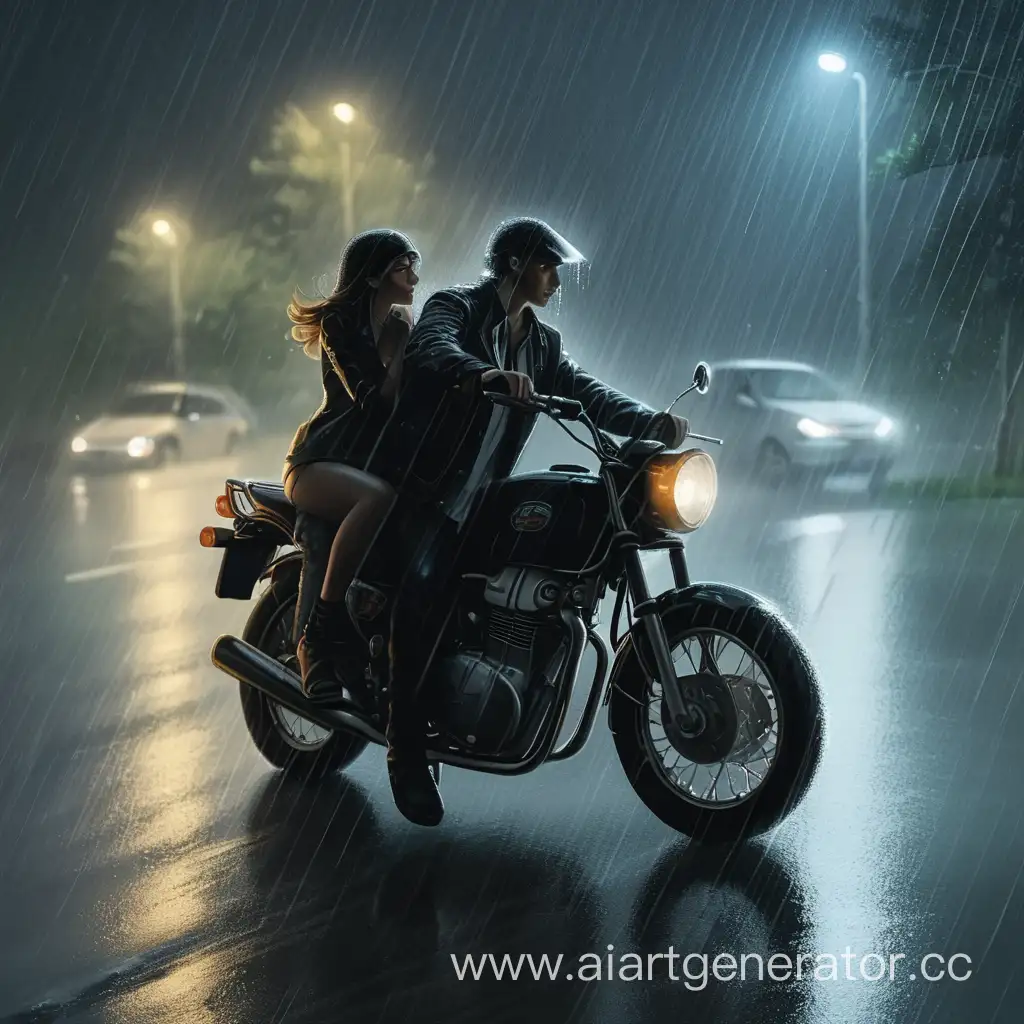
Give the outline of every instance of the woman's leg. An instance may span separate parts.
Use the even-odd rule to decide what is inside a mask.
[[[321,594],[324,601],[333,603],[343,601],[361,561],[393,503],[395,496],[393,489],[379,478],[341,463],[319,462],[298,468],[290,474],[285,488],[290,501],[304,512],[329,521],[341,521],[333,543]]]
[[[338,625],[347,613],[344,598],[365,553],[394,500],[394,491],[378,478],[341,463],[322,462],[297,467],[286,475],[285,488],[288,498],[302,511],[328,521],[341,523],[333,541],[320,597],[315,602],[297,651],[306,694],[313,697],[321,692],[330,695],[337,687],[337,665],[339,650],[332,642],[339,634]]]

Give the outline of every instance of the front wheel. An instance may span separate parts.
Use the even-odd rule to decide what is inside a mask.
[[[350,734],[329,730],[307,720],[269,698],[256,688],[240,681],[240,696],[243,714],[250,736],[263,757],[273,766],[312,781],[337,772],[352,763],[368,745],[366,740]],[[292,631],[297,598],[298,572],[287,574],[265,590],[254,607],[242,635],[245,641],[297,671]]]
[[[730,589],[723,599],[710,592],[690,598],[666,613],[664,621],[671,656],[691,711],[687,722],[674,722],[658,682],[648,677],[634,648],[623,651],[617,660],[610,705],[610,722],[619,759],[634,790],[643,802],[665,825],[704,843],[731,843],[766,832],[786,817],[802,799],[818,767],[823,742],[824,713],[816,675],[798,638],[778,613],[754,597]]]

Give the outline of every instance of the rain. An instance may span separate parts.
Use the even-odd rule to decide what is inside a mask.
[[[182,1],[176,4],[7,0],[0,50],[0,329],[0,653],[0,1022],[580,1022],[1008,1022],[1020,1020],[1024,826],[1021,807],[1024,629],[1024,318],[1024,0],[555,0]],[[544,474],[512,504],[480,505],[466,528],[493,554],[516,530],[508,572],[559,592],[558,611],[476,611],[458,621],[460,658],[500,641],[511,663],[531,649],[529,673],[487,663],[518,731],[493,757],[506,757],[581,657],[559,744],[594,711],[593,731],[577,753],[504,776],[457,762],[486,741],[434,716],[450,758],[437,768],[445,818],[429,829],[400,814],[368,711],[362,732],[330,730],[231,675],[219,637],[242,638],[297,686],[295,638],[287,627],[305,544],[280,486],[286,454],[324,397],[322,372],[291,337],[288,304],[330,297],[347,240],[374,227],[404,231],[420,253],[411,318],[429,320],[431,294],[479,282],[494,228],[520,216],[542,219],[584,254],[535,313],[577,367],[653,411],[685,417],[697,457],[662,456],[667,491],[642,464],[628,480],[648,501],[637,523],[615,524],[598,471],[633,472],[621,435],[607,453],[580,422],[540,414],[514,475]],[[687,579],[663,547],[639,555],[685,701],[675,710],[641,595],[620,580],[587,612],[572,573],[637,557],[609,549],[659,517],[684,542]],[[246,529],[279,532],[240,593],[232,594]],[[412,393],[427,379],[414,326],[402,373]],[[747,593],[741,614],[699,595]],[[680,509],[707,497],[695,529]],[[475,575],[493,589],[504,565]]]

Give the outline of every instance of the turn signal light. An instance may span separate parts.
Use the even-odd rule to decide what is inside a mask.
[[[222,494],[217,497],[215,504],[216,513],[223,518],[232,519],[236,518],[231,506],[230,500],[226,494]]]
[[[200,545],[206,548],[222,548],[228,546],[234,538],[234,530],[208,526],[202,529],[199,536]]]

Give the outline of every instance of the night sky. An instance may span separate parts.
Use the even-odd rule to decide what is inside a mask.
[[[426,277],[465,276],[498,216],[521,212],[547,217],[593,260],[585,289],[568,287],[558,317],[573,355],[622,384],[639,388],[666,373],[677,379],[699,355],[815,353],[841,365],[856,335],[856,87],[815,67],[821,48],[841,48],[871,73],[872,149],[892,144],[879,113],[889,85],[862,38],[863,9],[854,4],[808,0],[563,0],[548,3],[454,0],[182,0],[176,4],[43,0],[7,0],[9,23],[0,43],[0,213],[4,226],[0,299],[6,372],[38,377],[38,368],[72,345],[82,326],[82,297],[91,286],[116,228],[152,202],[181,208],[199,224],[229,219],[248,160],[260,148],[277,109],[289,99],[306,107],[349,96],[384,126],[390,146],[411,155],[434,149],[440,175],[484,195],[475,229],[449,240],[463,263],[428,268]],[[873,186],[874,248],[883,278],[904,250],[914,203],[891,186]],[[46,350],[9,342],[42,333]]]

